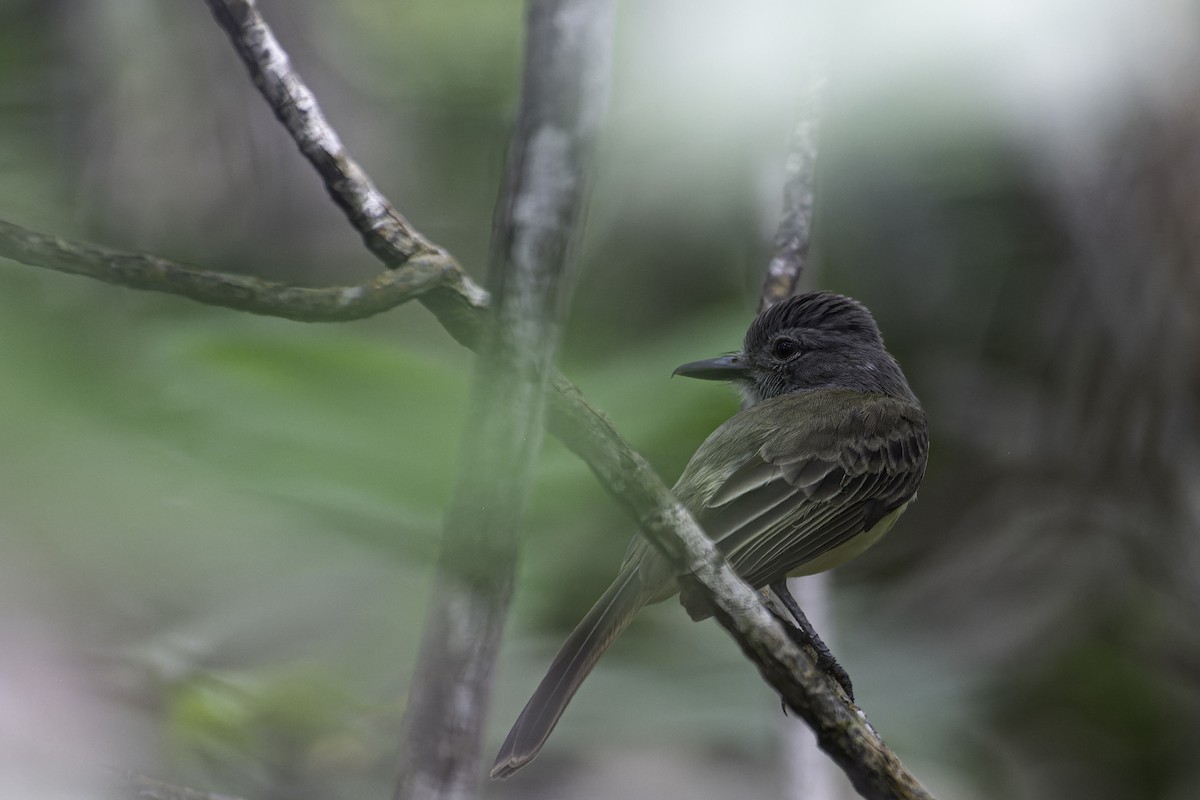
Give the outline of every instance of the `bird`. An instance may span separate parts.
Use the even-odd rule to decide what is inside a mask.
[[[925,472],[929,446],[927,419],[895,358],[888,352],[873,316],[862,303],[837,293],[818,291],[795,295],[761,311],[749,326],[739,351],[720,357],[683,364],[673,374],[699,379],[728,381],[743,394],[743,408],[714,430],[695,452],[672,490],[744,581],[756,589],[784,587],[786,579],[826,571],[860,554],[883,537],[914,498]],[[576,691],[603,654],[641,608],[680,594],[679,571],[641,535],[634,536],[615,580],[567,638],[502,745],[490,774],[494,778],[509,777],[539,753]],[[685,591],[680,599],[694,620],[709,615],[705,602]],[[789,610],[800,611],[788,594]]]

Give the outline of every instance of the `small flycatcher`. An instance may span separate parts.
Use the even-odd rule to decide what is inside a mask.
[[[748,406],[717,428],[697,450],[673,489],[741,577],[756,589],[830,569],[863,552],[883,536],[914,497],[925,471],[929,440],[926,418],[895,359],[888,353],[873,317],[861,303],[826,291],[795,296],[763,311],[751,324],[739,354],[681,365],[675,374],[701,379],[730,381],[743,393]],[[616,579],[567,639],[503,744],[490,775],[508,777],[537,755],[582,681],[640,608],[672,597],[680,591],[674,566],[641,536],[635,536]]]

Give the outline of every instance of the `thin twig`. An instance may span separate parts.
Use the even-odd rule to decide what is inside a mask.
[[[0,220],[0,257],[65,273],[85,276],[116,285],[179,295],[203,303],[252,313],[308,322],[338,322],[365,318],[388,310],[413,299],[441,284],[458,267],[439,255],[422,254],[410,259],[402,270],[385,272],[361,284],[351,286],[312,288],[278,283],[241,275],[206,270],[184,265],[151,254],[124,252],[35,232]]]
[[[768,266],[762,290],[761,307],[765,308],[794,294],[801,275],[808,262],[813,225],[818,131],[826,80],[819,67],[814,66],[801,102],[790,140],[784,171],[783,208],[774,241],[774,254]]]

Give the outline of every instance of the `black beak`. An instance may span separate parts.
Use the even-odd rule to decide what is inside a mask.
[[[749,373],[749,368],[744,358],[740,355],[731,355],[717,358],[687,363],[676,368],[672,374],[698,379],[730,381],[745,377]]]

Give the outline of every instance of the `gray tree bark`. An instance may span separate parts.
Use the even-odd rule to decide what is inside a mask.
[[[508,609],[516,563],[521,522],[542,437],[545,400],[570,284],[569,269],[571,246],[585,203],[586,168],[607,95],[613,5],[609,0],[534,0],[529,7],[521,107],[495,221],[490,271],[493,312],[478,350],[457,485],[445,524],[438,573],[425,627],[418,666],[409,692],[403,732],[396,800],[426,800],[476,797],[482,777],[480,753],[496,658]]]

